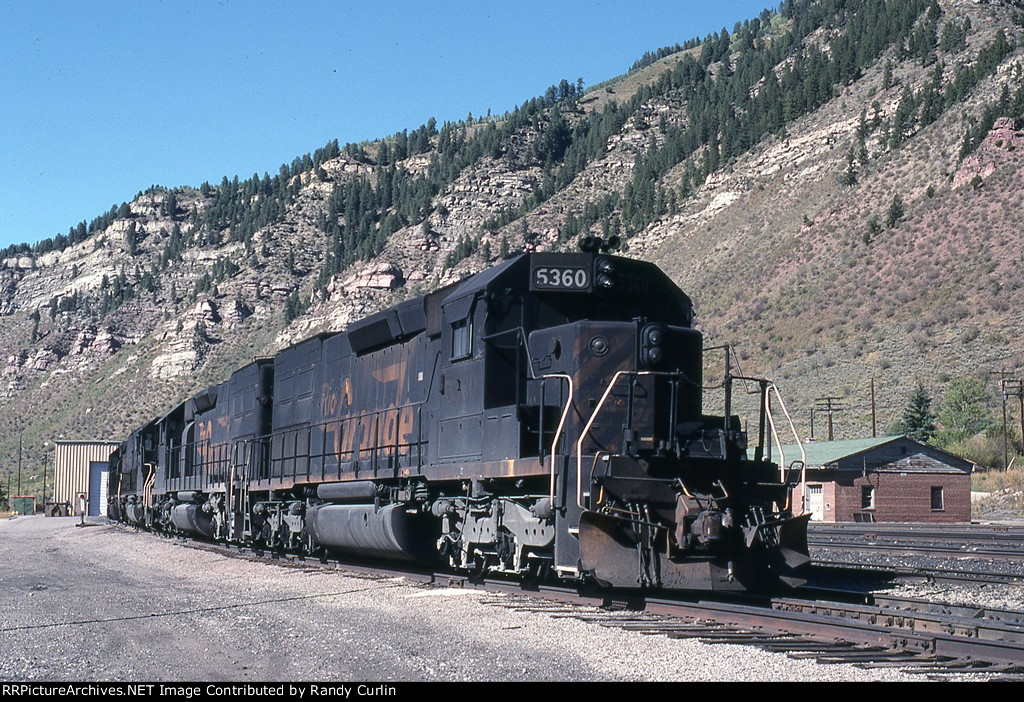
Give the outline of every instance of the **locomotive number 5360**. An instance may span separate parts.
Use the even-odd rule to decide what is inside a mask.
[[[540,289],[585,290],[590,287],[590,275],[588,269],[573,267],[539,267],[534,269],[533,276],[533,288]]]

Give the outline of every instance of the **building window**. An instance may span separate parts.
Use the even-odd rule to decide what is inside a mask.
[[[944,510],[943,488],[942,486],[931,486],[931,510]]]
[[[862,486],[861,491],[861,509],[875,509],[875,490],[874,486],[866,485],[868,486]]]
[[[452,324],[452,360],[469,357],[472,352],[472,328],[471,315],[465,319]]]

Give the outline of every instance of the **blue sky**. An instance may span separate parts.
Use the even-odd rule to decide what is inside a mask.
[[[54,236],[153,185],[192,185],[269,171],[334,139],[356,142],[419,126],[433,115],[439,122],[510,109],[564,78],[591,85],[623,73],[646,51],[719,30],[776,5],[764,2],[536,2],[352,2],[133,0],[127,2],[0,0],[0,246]]]

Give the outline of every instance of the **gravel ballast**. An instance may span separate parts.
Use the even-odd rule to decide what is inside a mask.
[[[920,679],[894,670],[866,670],[847,665],[823,665],[745,646],[717,645],[645,635],[568,618],[506,608],[495,593],[430,586],[397,577],[353,574],[315,567],[297,567],[230,557],[114,525],[76,527],[73,518],[24,517],[0,522],[0,680],[196,680],[211,681],[328,680],[403,681],[634,680],[851,681]]]

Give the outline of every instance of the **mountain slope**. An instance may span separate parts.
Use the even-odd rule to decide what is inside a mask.
[[[117,437],[251,359],[477,270],[520,251],[572,247],[582,231],[621,233],[628,238],[629,253],[661,264],[694,298],[708,341],[734,343],[743,370],[776,378],[804,436],[815,397],[842,396],[847,409],[835,419],[841,437],[870,432],[869,381],[875,378],[880,430],[892,423],[917,380],[940,392],[944,379],[1020,362],[1021,352],[1021,139],[1015,120],[1024,117],[1022,10],[1012,3],[878,2],[796,2],[587,91],[566,81],[503,117],[438,126],[434,123],[372,143],[339,147],[336,141],[281,167],[278,173],[193,188],[154,188],[66,237],[32,251],[11,251],[0,268],[0,348],[8,360],[0,402],[0,456],[9,467],[22,433],[26,465],[38,466],[44,443],[58,438]],[[720,375],[721,357],[709,357],[707,379]],[[903,203],[901,216],[890,217],[895,195]]]

